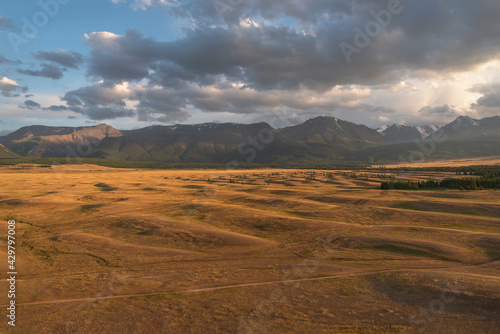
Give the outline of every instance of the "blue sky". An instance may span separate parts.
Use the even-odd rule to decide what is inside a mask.
[[[255,122],[281,119],[280,123],[295,124],[319,115],[333,116],[374,127],[392,123],[423,124],[443,124],[462,114],[480,118],[500,114],[500,46],[498,42],[500,5],[494,0],[465,1],[425,0],[418,2],[391,0],[331,0],[275,1],[251,0],[229,1],[223,0],[95,0],[85,1],[41,0],[50,10],[57,3],[57,11],[48,16],[40,2],[23,0],[4,3],[0,14],[0,135],[29,124],[80,126],[105,122],[122,130],[156,124],[219,122]],[[39,22],[36,35],[26,35],[27,29]],[[17,51],[11,42],[12,38],[22,38]]]
[[[129,29],[140,28],[141,33],[148,37],[163,41],[175,40],[182,32],[169,12],[168,8],[160,6],[149,10],[135,10],[128,5],[111,3],[111,1],[96,0],[82,1],[71,0],[66,4],[58,4],[57,14],[49,18],[47,24],[39,28],[35,26],[39,31],[34,38],[26,38],[27,42],[19,45],[18,50],[11,44],[8,33],[12,32],[17,35],[23,37],[22,27],[26,25],[22,18],[27,18],[30,23],[34,23],[33,16],[44,9],[35,1],[10,1],[2,5],[1,16],[7,19],[16,28],[10,29],[4,29],[0,35],[1,54],[10,60],[21,61],[24,68],[36,68],[39,62],[31,54],[41,50],[70,50],[86,55],[88,51],[84,35],[95,31],[111,31],[118,34],[123,34]],[[0,77],[7,77],[14,80],[20,85],[29,87],[27,94],[40,95],[63,95],[65,91],[80,87],[89,83],[85,68],[75,69],[69,69],[60,80],[39,77],[35,78],[15,72],[15,67],[1,66],[0,71]],[[13,117],[8,117],[8,123],[4,120],[0,126],[1,130],[14,130],[29,123],[29,119],[40,119],[42,123],[49,125],[65,124],[79,126],[86,121],[81,118],[72,120],[65,117],[55,117],[46,115],[42,112],[34,112],[28,115],[28,123]],[[52,1],[44,1],[50,8],[54,8]],[[0,101],[7,102],[0,97]]]
[[[181,32],[167,9],[161,7],[150,10],[133,10],[128,6],[121,4],[115,4],[110,1],[97,0],[79,1],[74,0],[64,5],[59,5],[58,14],[50,18],[47,24],[41,28],[35,38],[27,38],[28,42],[20,44],[18,52],[12,47],[6,29],[0,34],[2,47],[0,52],[8,59],[19,60],[28,65],[36,63],[31,54],[40,50],[70,50],[78,52],[84,55],[88,52],[84,35],[96,31],[109,31],[119,34],[123,34],[129,29],[140,27],[140,31],[146,36],[164,41],[175,40]],[[54,92],[54,88],[65,87],[78,87],[86,82],[84,69],[69,71],[62,80],[55,82],[50,79],[43,79],[37,80],[18,74],[13,75],[19,79],[19,83],[28,84],[30,88],[42,93],[49,93]],[[23,17],[27,18],[33,23],[33,15],[42,10],[37,1],[23,1],[7,2],[2,9],[2,16],[10,19],[13,25],[20,29],[24,26]],[[22,34],[13,29],[14,33]],[[4,74],[6,69],[2,68]]]

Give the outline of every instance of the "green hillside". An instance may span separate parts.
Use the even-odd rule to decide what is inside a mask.
[[[21,157],[17,154],[9,150],[4,146],[1,143],[0,146],[0,159],[14,159],[19,158]]]

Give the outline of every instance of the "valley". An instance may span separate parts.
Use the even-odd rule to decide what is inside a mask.
[[[397,171],[272,169],[232,170],[152,170],[120,169],[91,165],[44,166],[18,165],[1,167],[0,208],[3,220],[16,220],[18,247],[17,333],[42,332],[47,333],[132,332],[136,330],[166,333],[417,333],[423,329],[427,333],[479,333],[500,326],[497,313],[500,306],[500,191],[416,191],[380,190],[380,184],[387,178],[400,176]],[[454,172],[414,171],[404,176],[415,181],[458,177]],[[3,263],[0,267],[3,276],[7,269]],[[0,305],[8,301],[3,295]],[[3,235],[8,225],[2,224]],[[2,290],[8,287],[3,279]]]

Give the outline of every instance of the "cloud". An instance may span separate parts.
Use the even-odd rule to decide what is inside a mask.
[[[131,88],[127,82],[120,83],[106,82],[103,81],[95,85],[80,88],[76,90],[68,92],[60,99],[67,104],[69,110],[85,115],[93,120],[102,120],[137,116],[139,120],[166,122],[183,121],[189,118],[189,113],[185,110],[188,106],[186,99],[180,94],[173,90],[156,87],[146,88],[139,85]],[[61,106],[53,106],[53,109],[62,109]],[[131,104],[136,104],[135,108],[128,106]]]
[[[120,84],[102,81],[98,84],[81,88],[67,93],[61,100],[65,102],[70,110],[87,115],[100,120],[110,114],[113,118],[122,117],[130,117],[135,113],[141,121],[173,123],[188,120],[194,110],[209,112],[237,114],[264,114],[268,111],[278,108],[300,111],[304,114],[314,115],[321,113],[336,111],[357,112],[368,112],[389,114],[395,112],[393,109],[361,101],[370,96],[370,90],[356,87],[338,87],[326,92],[317,92],[312,90],[294,91],[287,91],[279,90],[269,91],[265,94],[257,90],[227,83],[223,83],[216,86],[202,86],[194,84],[185,84],[174,88],[157,85],[136,85],[131,88],[126,81]],[[63,106],[51,106],[54,111],[65,110]],[[105,108],[106,113],[98,115]]]
[[[60,68],[51,64],[41,64],[41,69],[37,70],[28,70],[18,69],[17,71],[18,73],[31,76],[49,78],[55,80],[61,79],[63,76],[63,70]]]
[[[389,86],[389,91],[393,92],[394,93],[405,91],[409,92],[414,91],[418,91],[419,89],[415,86],[411,84],[404,81],[401,81],[401,82],[397,84],[390,87]]]
[[[427,106],[419,110],[418,112],[427,116],[444,116],[449,117],[454,116],[458,116],[460,113],[451,106],[447,105],[433,107],[429,106]]]
[[[301,41],[300,32],[313,36],[316,41],[310,50],[310,55],[319,54],[317,68],[325,62],[330,66],[334,66],[331,77],[339,79],[356,79],[357,84],[363,83],[362,73],[370,78],[382,81],[399,79],[409,72],[418,71],[424,74],[445,73],[470,69],[494,57],[498,57],[499,51],[498,45],[493,45],[500,28],[494,24],[495,16],[490,13],[499,13],[500,7],[498,1],[491,0],[472,3],[464,0],[446,1],[423,0],[416,2],[403,2],[403,12],[392,18],[387,28],[382,30],[379,36],[371,39],[370,45],[354,58],[355,64],[348,67],[339,48],[340,41],[354,44],[355,28],[365,29],[367,23],[374,20],[370,10],[379,11],[387,9],[387,0],[323,1],[311,0],[299,1],[283,1],[245,0],[225,12],[224,18],[229,25],[228,29],[233,30],[239,29],[241,18],[263,18],[265,23],[276,26],[275,22],[281,19],[293,19],[284,40],[293,46]],[[196,0],[183,3],[177,10],[180,16],[191,16],[194,22],[205,22],[210,18],[209,26],[221,20],[211,1]],[[261,34],[270,46],[279,45],[276,40]],[[315,71],[310,71],[304,78],[308,79]],[[347,71],[338,68],[339,65],[346,67]],[[300,55],[300,53],[287,53],[291,55]],[[340,62],[336,67],[335,58]],[[269,25],[266,30],[271,31]]]
[[[11,133],[15,131],[12,130],[0,130],[0,137],[2,136],[6,136]]]
[[[32,110],[41,109],[41,105],[38,103],[32,100],[27,100],[23,103],[25,104],[20,107],[23,108],[24,108]]]
[[[66,111],[70,109],[66,106],[62,105],[53,105],[43,109],[46,109],[44,110],[57,111],[55,112],[62,111]]]
[[[493,82],[486,84],[482,84],[473,86],[469,91],[475,93],[481,94],[482,95],[475,103],[471,104],[471,109],[475,110],[484,115],[492,115],[496,114],[500,112],[500,82]]]
[[[80,53],[66,50],[58,50],[60,51],[47,52],[43,51],[39,51],[34,53],[34,57],[40,60],[55,63],[66,68],[78,69],[83,62],[83,57]]]
[[[390,122],[390,118],[383,116],[378,116],[377,119],[378,122],[384,123],[388,123]]]
[[[70,107],[89,106],[95,106],[114,105],[125,106],[124,99],[130,97],[132,93],[130,88],[127,83],[119,84],[102,82],[92,86],[83,87],[73,91],[67,92],[61,100],[66,102]]]
[[[223,23],[232,24],[239,24],[241,18],[255,17],[264,19],[270,21],[283,18],[291,18],[296,20],[302,24],[318,24],[324,18],[335,19],[353,15],[353,11],[362,3],[367,1],[353,1],[347,2],[340,0],[304,0],[300,1],[286,0],[274,1],[256,0],[212,1],[194,0],[181,3],[172,9],[173,13],[180,17],[186,17],[200,24],[210,25]]]
[[[339,85],[314,83],[312,79],[303,82],[307,69],[295,68],[298,64],[292,59],[274,64],[273,58],[287,57],[293,50],[274,48],[275,55],[268,55],[265,45],[260,45],[259,34],[248,37],[220,28],[203,32],[198,30],[190,32],[186,38],[171,43],[161,42],[145,38],[135,31],[129,31],[123,36],[107,32],[97,32],[86,35],[86,41],[91,49],[88,75],[103,79],[107,84],[85,87],[68,93],[63,99],[70,106],[114,104],[124,107],[126,99],[138,101],[137,110],[140,119],[149,121],[184,120],[188,118],[190,108],[208,112],[225,112],[237,114],[263,113],[267,110],[281,106],[306,112],[330,111],[335,109],[350,110],[362,109],[369,112],[393,113],[393,109],[359,102],[361,98],[369,96],[369,90],[355,89]],[[114,88],[126,81],[140,81],[148,79],[149,84],[117,96]],[[273,78],[273,69],[280,66],[286,79]],[[309,49],[307,43],[302,46],[304,58]],[[308,69],[314,71],[315,62],[310,60]],[[246,37],[246,42],[238,41]]]
[[[487,94],[481,98],[474,104],[472,106],[473,109],[477,109],[481,107],[488,108],[493,108],[497,110],[497,111],[500,110],[500,94]]]
[[[213,1],[198,0],[184,1],[115,1],[133,5],[137,9],[167,5],[175,18],[188,24],[180,38],[169,42],[144,37],[139,32],[131,30],[122,35],[104,31],[86,34],[85,39],[90,51],[87,75],[103,83],[68,92],[63,99],[69,107],[84,114],[96,108],[117,108],[111,116],[135,114],[142,120],[184,120],[195,111],[261,115],[281,107],[304,115],[333,112],[346,113],[370,113],[369,119],[378,119],[372,114],[379,114],[385,120],[388,114],[396,114],[396,110],[371,96],[371,91],[387,92],[397,100],[405,93],[431,95],[424,85],[414,86],[411,82],[431,82],[435,90],[443,83],[438,79],[476,70],[489,61],[500,58],[500,45],[497,41],[500,30],[495,13],[500,13],[500,3],[496,0],[469,1],[427,0],[402,2],[403,12],[391,16],[390,22],[374,37],[367,37],[367,45],[351,56],[354,62],[348,63],[340,47],[341,43],[355,45],[356,29],[365,30],[367,23],[376,21],[373,14],[387,9],[388,0],[278,0],[274,1],[254,0],[223,2],[229,6],[216,8]],[[411,114],[429,118],[456,115],[458,107],[447,105],[433,106],[429,96],[429,105]],[[496,100],[486,96],[476,104],[484,106],[496,104]],[[126,94],[117,93],[116,88],[125,83],[130,84]]]
[[[160,78],[168,77],[169,81],[182,80],[204,84],[215,81],[221,76],[260,90],[305,88],[328,90],[338,85],[396,85],[409,76],[432,77],[471,70],[500,55],[500,46],[496,41],[500,31],[495,15],[485,15],[500,11],[500,3],[495,0],[485,0],[478,3],[462,0],[452,2],[424,0],[404,4],[401,14],[393,16],[389,25],[358,54],[354,55],[353,64],[348,64],[339,45],[344,42],[354,45],[355,28],[364,29],[367,23],[375,20],[371,13],[387,9],[387,0],[321,1],[305,0],[300,2],[289,0],[274,1],[246,0],[228,12],[225,24],[214,24],[219,18],[212,1],[185,1],[171,10],[179,17],[191,17],[196,25],[187,31],[181,39],[167,43],[145,38],[132,30],[122,36],[106,32],[97,32],[86,36],[91,52],[90,75],[109,80],[142,80],[152,71]],[[276,24],[281,19],[293,20],[287,24]],[[242,20],[259,23],[242,25]]]
[[[3,27],[11,29],[15,29],[15,27],[12,23],[11,20],[6,18],[2,16],[0,16],[0,27]]]
[[[472,87],[468,90],[470,92],[484,94],[492,94],[500,92],[500,82],[488,82],[490,83],[477,84]]]
[[[137,86],[133,96],[141,102],[137,106],[138,119],[142,121],[171,123],[184,121],[188,119],[190,115],[187,109],[189,102],[184,93],[178,94],[175,90],[159,87],[154,87],[149,89]]]
[[[24,93],[27,91],[27,87],[21,87],[17,82],[6,77],[4,77],[0,79],[0,91],[3,96],[8,97],[12,97],[19,96],[19,93]]]
[[[172,6],[177,5],[178,1],[179,0],[134,0],[130,1],[124,0],[111,0],[111,2],[115,4],[124,3],[129,3],[131,7],[135,10],[145,10],[149,7],[154,6]]]
[[[0,65],[4,64],[11,65],[17,64],[18,62],[13,61],[6,58],[4,55],[0,54]]]
[[[75,107],[70,109],[75,112],[86,116],[90,119],[99,121],[106,120],[129,117],[133,117],[136,113],[132,110],[128,109],[124,107],[116,106],[111,106],[109,107],[91,107],[83,108]]]
[[[148,76],[150,65],[159,59],[164,59],[165,47],[169,44],[143,38],[137,31],[128,31],[126,35],[122,36],[107,32],[95,32],[85,35],[86,42],[91,48],[90,52],[91,54],[88,71],[88,75],[107,80],[140,80]]]
[[[74,112],[85,115],[92,120],[97,120],[114,119],[124,117],[131,117],[135,115],[135,111],[131,109],[127,108],[125,100],[131,97],[132,93],[128,83],[116,84],[109,82],[101,82],[98,84],[80,88],[76,90],[68,92],[60,99],[68,104],[68,109]],[[63,110],[61,106],[52,106],[51,108],[57,111]]]

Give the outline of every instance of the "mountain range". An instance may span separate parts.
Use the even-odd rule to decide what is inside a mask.
[[[48,158],[80,157],[127,161],[140,161],[174,163],[226,163],[230,161],[269,164],[299,164],[343,162],[359,162],[380,163],[403,160],[416,152],[427,158],[456,158],[500,155],[500,116],[478,120],[462,116],[441,128],[433,125],[419,127],[397,124],[376,129],[330,117],[317,117],[298,125],[279,129],[275,129],[266,123],[245,124],[227,123],[209,123],[194,125],[152,126],[140,129],[120,131],[110,126],[103,124],[91,127],[65,127],[27,126],[0,138],[0,159],[25,157]]]
[[[433,125],[421,126],[419,127],[411,125],[395,124],[391,125],[382,127],[376,130],[383,135],[389,142],[394,143],[407,143],[416,141],[420,141],[426,138],[439,129],[439,127]]]

